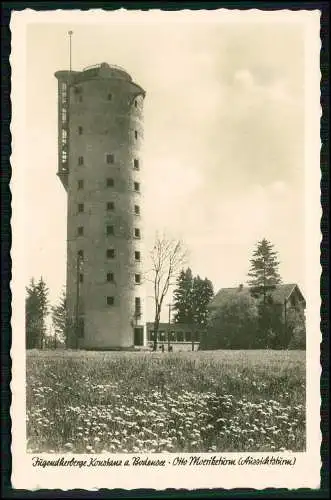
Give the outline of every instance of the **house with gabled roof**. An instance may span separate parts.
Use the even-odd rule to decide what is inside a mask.
[[[273,289],[268,291],[267,298],[268,313],[270,318],[274,318],[275,321],[270,323],[265,332],[265,346],[270,346],[269,335],[274,335],[277,330],[283,334],[287,340],[283,340],[284,347],[295,348],[302,348],[305,344],[305,331],[304,320],[306,304],[305,298],[298,285],[294,283],[288,284],[279,284]],[[225,308],[240,295],[247,298],[252,294],[252,290],[248,287],[241,285],[239,287],[225,288],[220,289],[211,302],[208,307],[211,316],[217,314],[217,310],[221,311],[223,307]],[[263,302],[263,297],[255,297],[258,303]],[[232,319],[232,329],[236,321],[236,315]],[[219,327],[222,331],[222,322]],[[300,347],[292,347],[292,345],[297,345]],[[218,334],[223,335],[221,331]]]
[[[304,309],[306,308],[306,302],[304,297],[297,284],[291,283],[293,284],[279,284],[272,290],[268,294],[272,300],[270,301],[275,305],[283,306],[285,308],[296,307]],[[227,288],[220,289],[209,305],[210,310],[220,307],[234,295],[239,293],[244,294],[251,294],[250,288],[239,285],[239,287]]]

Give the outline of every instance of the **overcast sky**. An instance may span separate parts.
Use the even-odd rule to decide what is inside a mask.
[[[212,22],[205,22],[203,16],[194,18],[194,22],[153,22],[148,12],[139,18],[131,17],[125,22],[109,16],[107,24],[69,22],[29,24],[26,33],[26,140],[25,214],[31,222],[26,227],[26,280],[43,275],[51,291],[50,300],[56,301],[65,282],[66,240],[66,193],[57,177],[57,83],[53,72],[68,68],[68,30],[73,29],[73,69],[80,70],[89,65],[104,62],[123,66],[146,91],[145,108],[145,139],[143,155],[145,210],[145,246],[151,248],[155,232],[162,229],[172,236],[182,238],[189,251],[189,264],[195,274],[211,279],[216,291],[222,287],[235,286],[246,282],[250,258],[257,241],[265,237],[274,244],[280,259],[280,273],[284,282],[296,282],[305,292],[304,231],[304,76],[304,33],[300,23],[268,22],[240,22],[224,23],[221,15],[215,15]]]

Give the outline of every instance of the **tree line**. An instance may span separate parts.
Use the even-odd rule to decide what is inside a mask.
[[[26,333],[26,349],[32,349],[36,348],[39,349],[63,346],[66,344],[67,329],[68,324],[67,320],[66,297],[65,292],[63,291],[58,304],[51,307],[49,300],[49,290],[43,278],[41,276],[37,283],[32,277],[29,284],[26,288],[25,315]],[[53,335],[47,335],[47,318],[51,313],[51,318],[53,330]]]
[[[214,310],[209,308],[214,292],[212,281],[206,277],[194,276],[190,267],[184,268],[186,253],[181,242],[162,237],[156,239],[152,252],[152,278],[155,308],[153,349],[157,349],[157,337],[164,300],[171,286],[175,287],[173,293],[173,322],[185,324],[199,331],[200,349],[234,348],[238,349],[259,348],[305,348],[305,322],[304,311],[291,308],[288,312],[284,323],[284,311],[273,303],[272,293],[282,281],[278,269],[279,263],[277,253],[270,242],[265,239],[258,242],[251,258],[247,282],[250,293],[234,293]],[[66,344],[68,329],[68,322],[65,291],[63,291],[57,305],[51,306],[49,302],[49,290],[42,276],[37,283],[33,278],[26,290],[26,348],[58,347]],[[53,336],[47,335],[46,319],[51,313]]]

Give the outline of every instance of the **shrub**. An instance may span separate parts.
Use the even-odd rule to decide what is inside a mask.
[[[224,348],[243,349],[255,347],[256,343],[256,334],[258,327],[258,310],[256,300],[249,294],[235,293],[218,308],[211,311],[208,320],[206,331],[201,343],[201,349],[220,349]]]

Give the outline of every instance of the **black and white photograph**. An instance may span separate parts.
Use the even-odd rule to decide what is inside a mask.
[[[195,486],[228,487],[318,487],[320,462],[319,397],[320,217],[319,108],[319,11],[288,11],[124,11],[17,11],[12,19],[12,118],[13,274],[13,404],[13,476],[18,487],[89,487],[100,476],[96,487],[108,487],[109,474],[118,476],[112,487],[181,487]],[[21,464],[29,464],[24,479],[20,473]]]

